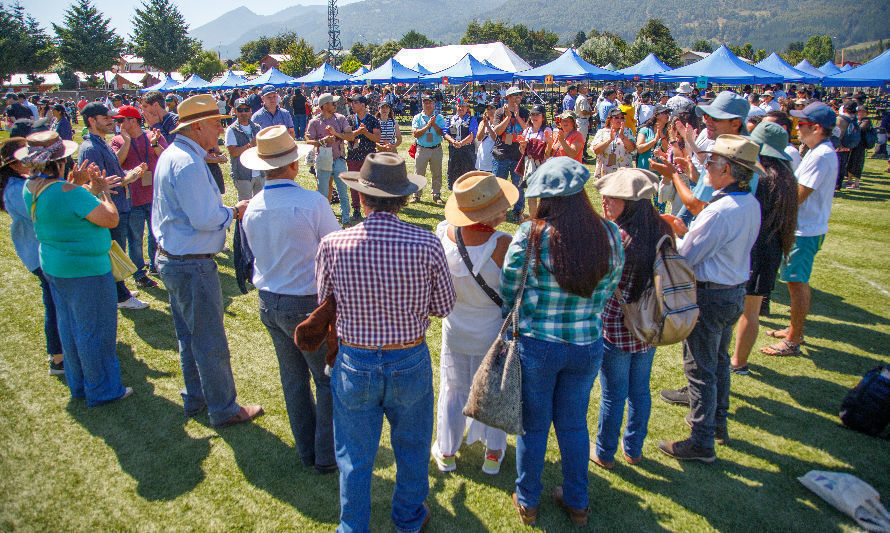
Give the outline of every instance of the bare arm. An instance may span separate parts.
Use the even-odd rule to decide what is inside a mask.
[[[798,203],[799,205],[803,203],[814,190],[798,183]]]

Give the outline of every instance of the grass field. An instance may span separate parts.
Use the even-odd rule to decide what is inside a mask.
[[[284,406],[275,355],[269,338],[259,319],[255,292],[242,296],[236,286],[230,252],[218,256],[226,312],[225,322],[240,402],[263,404],[267,413],[254,423],[221,430],[211,429],[206,414],[186,420],[179,395],[182,383],[175,335],[164,288],[144,290],[139,297],[151,303],[147,310],[120,312],[117,350],[125,383],[136,390],[126,401],[88,410],[83,401],[71,401],[64,380],[48,376],[42,333],[43,311],[37,279],[23,268],[10,243],[8,214],[0,214],[0,336],[6,339],[0,351],[0,531],[244,531],[248,530],[329,531],[336,527],[339,507],[336,476],[317,476],[299,464]],[[867,370],[890,359],[890,175],[883,173],[886,161],[869,160],[862,190],[843,192],[835,199],[828,238],[815,263],[813,302],[802,357],[776,359],[752,354],[750,376],[733,376],[729,429],[733,441],[718,448],[716,464],[681,464],[656,451],[656,440],[685,438],[684,409],[657,400],[658,391],[684,384],[678,346],[657,350],[652,377],[653,410],[642,464],[632,467],[619,460],[612,473],[590,466],[591,519],[588,529],[616,531],[851,531],[856,525],[806,490],[795,478],[813,469],[849,472],[872,484],[890,503],[890,442],[843,429],[837,415],[841,398]],[[523,529],[509,501],[515,477],[515,438],[511,438],[502,471],[496,478],[481,473],[483,447],[479,444],[459,451],[457,472],[445,476],[429,463],[431,531],[511,531]],[[392,531],[389,504],[396,474],[386,429],[373,476],[373,530]],[[538,528],[549,531],[571,530],[571,522],[548,498],[561,479],[559,450],[551,435]],[[441,208],[429,202],[428,192],[423,203],[408,206],[401,218],[431,230],[443,217]],[[773,315],[762,320],[763,329],[786,326],[788,319],[788,290],[780,283],[773,294]],[[435,319],[428,333],[438,386],[439,321]],[[592,392],[588,426],[596,434],[599,385]],[[303,170],[298,181],[309,187],[313,178]],[[227,203],[231,204],[235,194],[230,182]],[[587,187],[598,210],[598,194]],[[761,334],[757,347],[769,340]]]

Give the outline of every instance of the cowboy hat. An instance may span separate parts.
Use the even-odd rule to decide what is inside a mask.
[[[367,154],[360,171],[349,171],[340,173],[340,178],[351,188],[363,194],[378,197],[398,197],[407,196],[423,188],[427,181],[424,176],[409,174],[403,158],[397,154],[385,152]]]
[[[490,220],[503,213],[518,201],[519,195],[519,189],[507,180],[498,178],[489,172],[481,171],[470,171],[457,178],[453,185],[453,193],[448,199],[444,208],[445,219],[452,225],[459,227],[471,225],[475,223]]]
[[[716,154],[762,175],[766,174],[766,170],[762,166],[757,158],[760,151],[760,145],[749,138],[737,135],[724,134],[717,137],[716,141],[710,150],[702,150],[701,153]]]
[[[171,131],[176,132],[188,125],[201,121],[209,119],[214,119],[233,118],[232,115],[220,114],[216,100],[210,94],[201,94],[187,98],[178,104],[177,109],[179,117],[177,127]]]
[[[306,155],[313,150],[312,146],[304,144],[298,144],[290,135],[284,125],[273,125],[260,130],[256,135],[256,146],[245,150],[240,156],[241,163],[244,167],[254,170],[270,170],[286,166]]]
[[[27,146],[18,149],[14,154],[15,158],[25,163],[42,163],[66,158],[78,150],[78,145],[74,142],[61,139],[56,131],[42,131],[26,136]]]

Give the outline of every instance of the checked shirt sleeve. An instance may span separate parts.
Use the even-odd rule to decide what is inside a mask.
[[[438,317],[445,317],[451,312],[455,304],[456,294],[448,267],[443,247],[439,241],[435,241],[437,246],[431,247],[431,256],[430,267],[431,285],[432,289],[431,293],[429,314]]]

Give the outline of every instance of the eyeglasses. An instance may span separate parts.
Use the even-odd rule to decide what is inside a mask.
[[[703,162],[703,166],[707,167],[712,164],[716,166],[722,166],[725,161],[721,156],[713,154],[708,154]]]
[[[251,110],[251,108],[247,107],[249,108],[237,108],[236,111],[239,112],[250,112]]]
[[[799,126],[815,126],[819,124],[817,124],[812,122],[808,122],[800,121],[798,123]]]

